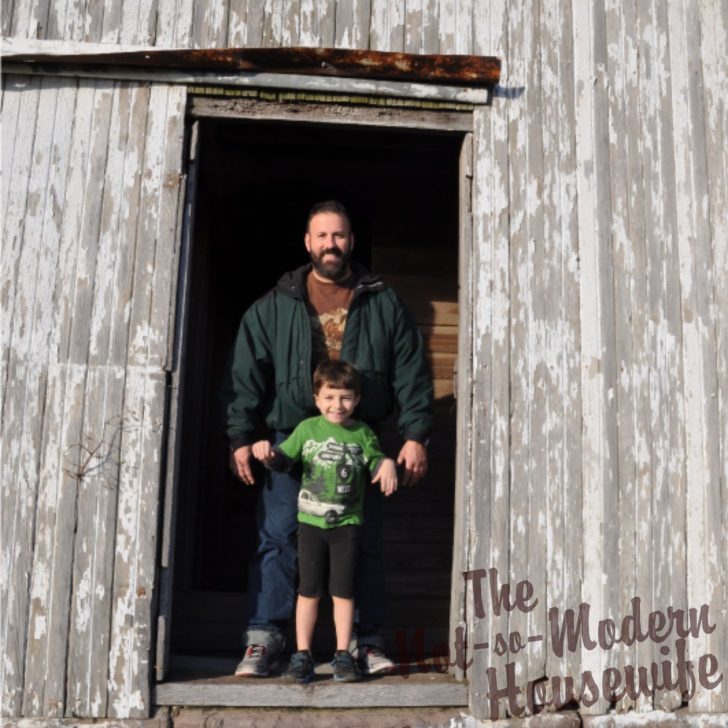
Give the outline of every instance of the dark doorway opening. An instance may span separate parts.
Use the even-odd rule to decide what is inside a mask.
[[[235,120],[204,119],[199,122],[199,167],[188,292],[190,296],[182,421],[171,645],[173,671],[183,655],[237,658],[244,621],[247,567],[256,545],[254,518],[257,487],[244,487],[229,474],[220,387],[242,312],[286,271],[308,262],[302,239],[308,208],[317,201],[336,198],[349,208],[357,241],[354,258],[386,278],[413,312],[425,336],[435,382],[436,424],[430,447],[430,472],[416,488],[402,489],[387,503],[384,529],[389,619],[384,632],[390,654],[398,659],[447,654],[453,533],[453,498],[455,483],[455,412],[453,374],[457,350],[458,296],[459,162],[462,134]],[[330,614],[322,612],[316,634],[316,649],[329,652],[334,644]],[[401,444],[393,422],[382,437],[385,450],[395,456]]]

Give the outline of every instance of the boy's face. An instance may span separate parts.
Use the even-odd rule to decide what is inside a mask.
[[[351,418],[353,412],[359,401],[360,397],[351,389],[337,389],[324,384],[315,396],[315,404],[325,419],[334,424],[342,424]]]

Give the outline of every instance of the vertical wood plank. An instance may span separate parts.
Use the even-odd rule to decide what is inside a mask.
[[[83,33],[83,40],[87,42],[97,42],[101,40],[102,30],[107,8],[111,11],[117,3],[112,0],[107,0],[107,2],[101,3],[93,3],[86,6],[82,11]]]
[[[635,132],[639,127],[639,94],[636,39],[633,34],[636,24],[634,4],[610,3],[606,6],[606,24],[608,59],[611,155],[612,159],[611,193],[613,217],[615,308],[615,351],[619,373],[616,390],[619,466],[619,530],[618,539],[619,579],[618,608],[625,614],[633,597],[639,596],[642,588],[638,575],[638,564],[644,559],[636,541],[642,513],[650,509],[649,447],[650,440],[648,368],[645,345],[646,308],[643,211],[642,202],[640,134]],[[616,645],[612,652],[614,656],[610,663],[619,666],[639,664],[635,646]],[[634,701],[626,696],[619,704],[620,711],[634,707]]]
[[[218,48],[223,47],[227,38],[228,18],[228,3],[223,1],[218,3],[193,3],[191,47],[198,48]]]
[[[404,48],[404,38],[405,4],[404,0],[396,0],[389,2],[385,0],[371,0],[370,48],[374,50],[402,52]]]
[[[336,31],[335,27],[336,15],[336,0],[318,0],[317,5],[317,10],[319,21],[319,44],[323,47],[331,48],[335,46]]]
[[[265,4],[260,0],[247,0],[247,47],[263,47],[263,42],[262,40],[263,32]],[[304,25],[302,19],[301,26],[301,30],[302,42],[304,42],[303,37]]]
[[[120,11],[117,15],[119,24],[118,29],[118,43],[134,45],[150,46],[154,44],[156,34],[157,14],[157,0],[125,0],[121,5]],[[107,0],[104,18],[105,23],[108,11],[114,9],[115,3],[110,3]]]
[[[337,30],[336,26],[338,10],[333,0],[300,0],[298,23],[300,42],[304,47],[334,47],[337,42]],[[344,27],[339,30],[343,33],[342,42],[348,37],[348,29]]]
[[[172,349],[175,327],[175,310],[179,261],[180,232],[178,228],[180,207],[184,198],[183,177],[183,154],[185,127],[185,108],[187,97],[186,88],[172,85],[168,90],[164,121],[164,144],[160,162],[162,175],[157,193],[156,215],[152,223],[156,225],[154,232],[156,243],[155,262],[152,280],[151,323],[157,334],[150,342],[148,365],[154,368],[171,370]]]
[[[508,121],[509,100],[496,94],[492,107],[475,109],[474,114],[474,192],[473,215],[474,245],[473,278],[473,407],[472,434],[473,452],[470,515],[470,569],[498,569],[501,582],[509,572],[509,527],[510,447],[509,443],[511,286],[509,260],[509,197],[510,187],[508,157],[509,132]],[[490,665],[502,671],[505,660],[496,657],[491,650],[474,650],[473,645],[486,642],[493,644],[493,638],[507,626],[507,620],[495,618],[489,611],[481,620],[474,615],[472,587],[466,587],[470,649],[467,656],[474,661],[468,672],[471,708],[476,718],[488,718],[491,714],[487,692],[486,670]],[[476,24],[476,41],[484,43],[475,51],[494,53],[503,59],[502,83],[506,88],[511,84],[510,45],[508,17],[505,3],[493,2],[488,13],[481,7],[474,17]]]
[[[454,53],[454,49],[457,41],[457,3],[450,0],[440,0],[438,16],[439,38],[440,53],[445,54]]]
[[[687,571],[688,601],[693,605],[708,604],[713,611],[717,604],[724,604],[721,583],[725,582],[724,524],[721,509],[721,490],[725,493],[725,479],[721,488],[720,440],[713,435],[720,430],[717,336],[718,329],[716,292],[721,287],[713,277],[719,272],[711,241],[717,231],[711,229],[711,187],[719,191],[724,170],[717,169],[711,153],[719,159],[724,152],[715,145],[721,131],[711,131],[711,124],[707,117],[701,72],[705,66],[700,60],[706,53],[700,42],[701,35],[712,36],[707,27],[701,27],[700,9],[694,2],[684,2],[680,13],[671,12],[671,45],[682,64],[673,79],[676,94],[673,121],[676,127],[674,143],[677,171],[677,212],[682,310],[682,355],[686,374],[684,388],[685,435],[687,467]],[[713,711],[726,709],[726,690],[709,691],[699,687],[690,705],[690,711]],[[696,660],[706,653],[716,654],[719,660],[724,655],[725,638],[715,634],[700,636],[689,643],[690,656]],[[719,24],[718,17],[707,15],[706,20]]]
[[[456,367],[457,437],[455,475],[453,562],[451,576],[450,627],[450,656],[457,655],[457,634],[466,635],[468,615],[472,613],[472,600],[469,607],[466,601],[467,590],[462,574],[470,569],[470,520],[472,516],[469,509],[472,500],[473,486],[471,470],[472,454],[471,430],[472,414],[472,357],[473,287],[472,278],[474,254],[473,235],[473,135],[469,134],[464,138],[460,153],[459,253],[458,348]],[[465,677],[464,665],[455,664],[454,673],[459,680]]]
[[[226,47],[245,47],[248,35],[247,14],[247,4],[246,0],[230,0],[228,16],[228,23]]]
[[[46,34],[46,38],[55,40],[64,38],[65,18],[68,0],[50,0],[48,16],[48,25]]]
[[[150,710],[149,678],[151,670],[153,601],[155,593],[157,525],[161,466],[161,449],[165,407],[165,372],[154,364],[160,360],[165,361],[168,344],[165,337],[169,314],[169,301],[161,302],[162,322],[153,319],[154,303],[155,263],[168,266],[171,261],[159,259],[157,228],[168,129],[167,112],[170,88],[153,85],[150,94],[143,163],[145,173],[142,184],[135,246],[133,296],[131,302],[126,386],[124,408],[138,424],[126,428],[122,435],[122,456],[116,534],[110,667],[109,712],[116,717],[144,717]],[[173,92],[179,112],[179,92]]]
[[[526,511],[527,577],[532,584],[536,595],[541,595],[539,606],[522,617],[523,636],[546,635],[546,606],[543,600],[547,583],[546,561],[547,547],[547,495],[550,483],[549,454],[553,446],[551,439],[550,399],[553,385],[552,377],[553,365],[549,358],[549,332],[557,329],[559,312],[558,296],[554,294],[561,286],[558,254],[553,249],[552,239],[546,240],[544,200],[544,123],[527,123],[526,146],[527,188],[526,225],[533,276],[527,298],[529,326],[527,343],[531,382],[528,445],[529,492],[523,503],[528,505],[521,512]],[[524,40],[524,49],[527,60],[525,72],[525,119],[530,120],[536,118],[546,120],[543,109],[542,32],[541,3],[525,9],[525,14],[530,16]],[[542,640],[530,644],[524,656],[526,681],[545,678],[545,646]],[[459,51],[468,53],[468,46],[462,45]],[[524,577],[515,576],[515,584]]]
[[[299,22],[300,18],[300,0],[292,0],[289,2],[284,3],[281,9],[281,28],[279,44],[283,47],[296,47],[300,45],[300,26]],[[335,8],[330,8],[329,13],[333,16],[335,12]]]
[[[720,554],[728,554],[728,313],[728,193],[728,60],[724,51],[728,44],[728,3],[720,0],[705,1],[700,4],[701,48],[704,106],[707,149],[707,171],[710,227],[712,240],[714,314],[717,386],[718,426],[720,434],[713,446],[719,448],[720,462],[716,483],[722,505],[721,524],[713,517],[714,532],[711,556],[711,604],[728,604],[728,566],[724,557],[721,565]],[[709,647],[717,657],[720,665],[728,665],[728,629],[724,629],[722,644],[719,635],[713,635]],[[728,712],[728,686],[724,680],[720,689],[712,694],[710,702],[712,711]],[[697,59],[694,55],[689,68],[696,69]],[[720,589],[721,581],[723,586],[722,595]]]
[[[577,181],[575,95],[573,17],[571,3],[558,0],[553,9],[554,36],[552,41],[557,44],[558,76],[554,81],[558,84],[558,136],[553,142],[558,181],[558,199],[553,202],[559,209],[558,220],[554,222],[554,232],[561,240],[561,292],[560,329],[555,347],[560,347],[561,362],[559,376],[561,397],[554,407],[553,418],[563,420],[562,440],[559,444],[557,429],[554,457],[561,460],[561,466],[554,464],[552,487],[548,495],[549,520],[553,518],[554,528],[548,542],[546,607],[559,606],[560,612],[581,602],[581,584],[583,572],[583,552],[573,545],[581,543],[584,537],[582,518],[582,436],[580,280],[578,223],[576,199]],[[557,658],[550,649],[547,655],[547,675],[578,675],[580,667],[580,656],[574,651]],[[551,78],[549,63],[544,63],[545,80]],[[545,23],[549,23],[551,13],[548,7],[544,10]],[[560,469],[563,481],[560,488],[557,478]],[[548,110],[544,109],[545,118],[550,118]],[[545,85],[544,96],[549,96]]]
[[[164,414],[164,397],[165,381],[163,372],[154,372],[143,366],[128,365],[127,369],[124,406],[130,418],[122,434],[120,471],[113,588],[113,607],[111,625],[108,713],[114,717],[146,717],[151,707],[149,694],[151,662],[152,599],[154,594],[156,570],[157,506],[160,473],[159,460]]]
[[[720,464],[716,479],[723,507],[720,524],[714,516],[713,550],[710,556],[712,603],[728,604],[728,566],[724,557],[721,564],[720,554],[728,553],[728,317],[728,284],[728,225],[728,152],[728,60],[724,51],[728,43],[728,4],[722,0],[705,1],[700,5],[701,27],[701,54],[707,141],[707,161],[710,227],[712,238],[715,332],[717,383],[718,424],[721,435],[714,444],[720,450]],[[714,635],[709,648],[716,654],[721,665],[728,664],[728,628],[723,633],[722,644],[719,635]],[[711,710],[728,712],[728,685],[723,682],[721,690],[711,694]],[[719,584],[723,582],[722,598]]]
[[[529,69],[533,62],[530,45],[533,25],[524,21],[524,14],[531,11],[531,3],[511,2],[508,9],[509,69],[509,85],[525,89],[525,93],[508,105],[508,133],[509,195],[513,212],[510,223],[510,276],[511,314],[510,337],[510,447],[509,542],[509,570],[501,576],[512,584],[531,577],[529,570],[529,532],[532,526],[529,517],[529,501],[534,495],[531,486],[531,463],[530,459],[533,399],[536,395],[534,377],[535,364],[531,338],[534,325],[531,289],[539,285],[540,270],[534,270],[533,248],[541,243],[536,232],[530,229],[532,205],[536,208],[530,188],[539,183],[530,177],[529,156],[530,148],[529,130],[532,125],[528,112],[538,88],[529,88]],[[528,636],[527,614],[515,609],[502,622],[501,634],[517,631]],[[524,686],[528,679],[528,655],[522,654],[518,657],[504,656],[503,663],[514,662],[516,683]],[[501,675],[505,674],[505,667],[498,669]]]
[[[115,92],[103,193],[97,269],[90,331],[89,366],[84,424],[85,445],[91,449],[98,448],[92,467],[78,482],[78,519],[75,540],[72,607],[69,646],[69,712],[76,716],[106,716],[109,642],[108,625],[110,620],[111,578],[113,571],[113,536],[115,528],[121,432],[124,426],[123,403],[124,378],[123,363],[112,358],[112,343],[118,335],[120,322],[126,335],[126,308],[128,300],[124,294],[123,259],[132,254],[125,246],[127,238],[122,233],[125,217],[133,216],[136,204],[128,205],[129,192],[136,197],[139,187],[139,151],[129,140],[129,130],[145,120],[146,106],[134,102],[138,94],[122,84]]]
[[[362,49],[367,49],[369,44],[370,8],[370,0],[336,0],[335,29],[335,47],[339,48]]]
[[[47,631],[49,606],[52,595],[45,590],[51,584],[49,565],[52,561],[53,547],[44,549],[48,540],[54,538],[56,511],[43,513],[48,473],[43,472],[44,439],[47,435],[44,423],[48,406],[47,390],[49,342],[54,312],[53,296],[58,268],[60,241],[59,219],[63,204],[69,155],[68,130],[73,128],[75,92],[73,81],[67,82],[62,93],[54,83],[44,80],[41,85],[41,103],[38,110],[38,127],[34,147],[34,167],[30,185],[30,197],[36,200],[27,210],[24,233],[24,249],[33,257],[22,266],[21,284],[25,279],[35,286],[29,302],[33,316],[26,324],[29,334],[27,342],[13,341],[13,353],[25,362],[28,385],[26,390],[28,426],[38,431],[33,443],[23,443],[37,461],[38,475],[37,525],[33,547],[33,565],[31,575],[31,597],[25,669],[24,714],[34,716],[43,715],[48,710],[57,714],[55,698],[44,701],[48,642],[54,638]],[[27,275],[32,269],[35,275]],[[31,381],[37,388],[34,392]]]
[[[269,48],[280,47],[283,35],[283,23],[282,18],[284,10],[282,0],[266,0],[265,11],[265,18],[263,28],[263,46]]]
[[[422,47],[421,52],[427,54],[435,54],[439,53],[440,46],[439,31],[439,7],[438,0],[422,0]],[[476,3],[474,6],[473,29],[476,44],[479,37],[477,33],[477,28],[482,27],[477,21],[476,15],[481,9],[484,10],[484,3]],[[490,50],[482,50],[481,54],[486,55],[490,54]],[[482,46],[484,48],[491,48],[489,43]]]
[[[473,13],[477,0],[456,0],[456,6],[457,30],[455,39],[454,52],[457,54],[472,54],[474,45],[473,26]],[[535,26],[536,33],[539,26]]]
[[[664,311],[665,349],[660,369],[664,400],[662,407],[664,435],[666,446],[664,476],[654,494],[659,504],[669,504],[669,518],[660,519],[654,544],[655,562],[655,601],[660,606],[671,604],[686,608],[686,537],[675,535],[686,533],[686,485],[685,428],[679,394],[683,391],[683,340],[681,303],[678,297],[670,294],[680,287],[675,163],[670,75],[662,71],[659,81],[658,113],[662,121],[659,128],[659,145],[664,273]],[[669,68],[670,39],[667,4],[656,3],[654,15],[656,35],[654,52],[658,67],[664,69]],[[682,703],[681,696],[677,691],[660,691],[654,702],[655,706],[664,710],[676,709]],[[654,645],[652,655],[655,662],[661,655],[658,644]]]
[[[649,598],[651,608],[662,608],[671,601],[671,534],[684,530],[684,509],[671,501],[671,492],[679,496],[684,467],[682,438],[672,432],[682,422],[675,412],[676,398],[682,376],[674,357],[681,347],[680,312],[674,308],[675,298],[667,294],[679,285],[675,272],[674,191],[674,169],[671,138],[672,128],[666,106],[670,95],[662,67],[668,47],[665,23],[659,6],[638,5],[638,22],[643,62],[639,69],[643,86],[641,110],[644,141],[643,171],[645,199],[647,262],[647,301],[650,348],[650,381],[652,510],[657,516],[650,532],[644,534],[653,553],[651,568],[640,581],[638,590]],[[644,700],[637,703],[642,706],[671,707],[679,697],[660,694],[652,701]],[[647,664],[658,655],[657,645],[641,645],[638,649],[638,662]],[[671,503],[666,513],[664,503]]]
[[[37,413],[38,402],[27,401],[27,395],[37,395],[37,371],[33,371],[28,346],[32,325],[32,300],[35,278],[18,277],[18,271],[28,266],[34,271],[34,244],[24,238],[24,221],[32,203],[33,189],[28,180],[34,165],[33,154],[37,127],[44,123],[38,118],[40,109],[45,102],[39,81],[33,80],[21,97],[20,117],[29,123],[20,123],[14,142],[12,166],[9,170],[10,186],[5,216],[4,241],[11,240],[2,260],[3,324],[4,339],[9,343],[3,352],[2,443],[0,453],[6,477],[2,493],[2,546],[0,581],[3,607],[1,636],[4,649],[2,669],[2,712],[7,715],[18,715],[22,704],[28,616],[28,596],[32,564],[33,529],[37,491],[37,474],[32,447],[33,431],[32,415]]]
[[[300,41],[303,47],[320,47],[320,39],[317,28],[316,6],[314,0],[300,0],[299,11],[300,15],[299,20],[299,29]]]
[[[183,403],[185,399],[186,345],[189,326],[190,284],[190,263],[197,189],[199,134],[199,121],[195,121],[190,130],[189,149],[185,173],[186,177],[185,196],[179,211],[179,231],[181,240],[179,253],[178,278],[173,334],[170,338],[170,356],[167,367],[171,375],[168,388],[170,399],[167,429],[167,444],[164,487],[160,560],[159,597],[159,617],[157,623],[157,641],[155,667],[157,681],[163,680],[169,667],[173,597],[174,593],[175,555],[179,486],[183,451],[180,434],[182,425]]]
[[[608,115],[602,70],[604,66],[604,16],[602,7],[574,4],[576,134],[578,214],[578,224],[581,261],[580,302],[582,354],[583,444],[583,552],[591,557],[584,560],[582,599],[591,605],[592,614],[615,618],[616,565],[610,556],[616,549],[615,520],[617,466],[616,459],[616,421],[611,393],[614,387],[614,338],[610,227],[611,204],[609,200],[610,178],[608,138],[605,127]],[[607,666],[607,652],[583,648],[581,652],[581,667],[599,675]],[[584,712],[603,713],[607,706],[603,697]]]
[[[73,401],[64,430],[68,433],[63,454],[66,475],[74,490],[72,529],[67,523],[57,523],[58,539],[63,539],[64,549],[56,555],[58,562],[55,570],[62,585],[63,607],[58,616],[65,626],[64,638],[53,642],[53,667],[46,682],[46,693],[63,696],[66,716],[75,715],[75,705],[66,699],[66,672],[68,668],[68,648],[71,637],[79,622],[69,622],[72,611],[73,560],[67,556],[74,553],[74,539],[77,533],[79,508],[78,493],[87,476],[82,465],[87,456],[85,448],[94,449],[101,435],[92,429],[94,413],[91,422],[85,420],[88,398],[97,380],[88,377],[88,360],[91,355],[94,300],[97,294],[96,278],[101,250],[99,244],[102,223],[103,181],[106,176],[112,113],[116,91],[115,84],[97,83],[91,87],[93,94],[84,97],[84,101],[90,101],[93,115],[88,137],[88,156],[77,160],[79,166],[72,165],[73,188],[69,179],[69,189],[82,198],[71,203],[66,228],[78,240],[70,275],[69,306],[60,308],[59,359],[69,362],[66,387],[66,401],[72,393]],[[99,395],[94,391],[91,399]]]
[[[409,0],[406,4],[405,29],[404,51],[408,53],[421,53],[424,42],[423,39],[424,30],[423,21],[423,4],[422,0]]]
[[[28,78],[24,76],[7,74],[2,76],[2,97],[1,101],[2,121],[0,132],[0,138],[2,142],[2,167],[0,176],[1,182],[1,198],[2,208],[6,214],[9,207],[9,195],[15,145],[14,141],[18,132],[21,105],[24,97],[24,91],[27,87]]]
[[[7,84],[4,97],[8,112],[7,127],[3,123],[3,189],[4,217],[2,231],[4,253],[2,263],[2,293],[5,304],[0,311],[0,320],[3,332],[11,332],[22,248],[24,222],[28,197],[28,190],[38,106],[40,98],[40,80],[36,78],[18,77]],[[10,347],[2,351],[2,384],[5,388],[9,380],[7,370]]]
[[[2,29],[2,35],[5,37],[10,37],[12,33],[12,28],[14,5],[14,0],[8,0],[0,5],[0,26]]]
[[[45,19],[47,15],[47,3],[41,2],[36,3],[22,2],[16,4],[8,3],[10,6],[8,20],[11,20],[11,27],[6,35],[10,37],[25,38],[39,38],[43,35]]]
[[[85,190],[92,157],[99,150],[98,133],[93,128],[104,125],[103,98],[109,87],[102,83],[97,96],[95,82],[79,83],[70,144],[69,173],[59,221],[60,243],[57,280],[54,290],[55,309],[49,347],[50,367],[48,397],[49,405],[44,426],[42,469],[44,497],[40,514],[48,523],[48,530],[37,547],[38,572],[42,578],[43,563],[50,576],[47,585],[41,577],[37,586],[42,586],[40,608],[46,606],[48,614],[43,664],[43,702],[53,715],[63,716],[65,709],[66,648],[68,636],[68,608],[71,585],[71,564],[67,554],[71,554],[75,529],[77,478],[72,475],[79,462],[82,425],[83,390],[86,373],[85,363],[74,367],[68,364],[68,343],[75,310],[74,297],[77,260],[84,227]]]
[[[194,13],[194,0],[158,0],[156,38],[156,45],[162,47],[173,47],[188,48],[192,47],[192,32]]]

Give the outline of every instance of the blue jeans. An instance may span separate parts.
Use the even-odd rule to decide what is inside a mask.
[[[290,473],[279,473],[268,471],[257,503],[256,520],[259,543],[249,571],[247,594],[247,629],[243,639],[246,644],[272,644],[282,648],[284,628],[292,613],[295,602],[295,582],[297,562],[296,538],[297,528],[297,499],[300,486],[300,471],[295,470]],[[379,644],[377,632],[384,619],[384,576],[381,545],[382,509],[383,497],[378,487],[369,484],[365,492],[364,515],[355,583],[355,602],[358,613],[357,634],[361,643]],[[278,445],[287,437],[288,433],[277,432],[274,441]]]

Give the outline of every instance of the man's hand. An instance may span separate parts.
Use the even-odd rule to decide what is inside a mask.
[[[231,453],[230,464],[233,474],[246,485],[254,485],[254,479],[251,465],[252,457],[252,445],[246,445],[239,448]]]
[[[427,473],[427,454],[426,447],[422,444],[413,440],[406,440],[396,460],[398,465],[404,464],[405,472],[403,485],[410,486],[418,482]]]

